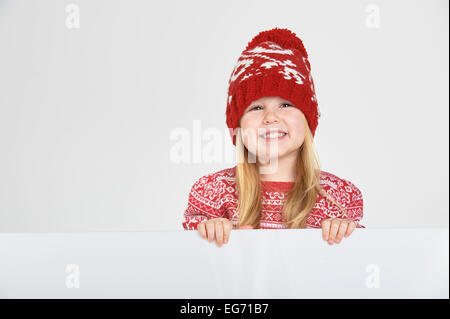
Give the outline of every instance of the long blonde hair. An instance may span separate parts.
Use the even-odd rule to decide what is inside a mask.
[[[306,228],[306,220],[316,201],[319,193],[324,196],[341,210],[344,208],[340,205],[323,190],[319,183],[321,170],[318,156],[313,141],[312,135],[305,117],[303,117],[305,132],[305,136],[304,141],[297,154],[296,171],[297,171],[295,183],[288,193],[282,209],[283,222],[287,224],[288,228]],[[238,193],[238,209],[240,217],[239,226],[247,225],[251,225],[255,228],[260,228],[260,221],[263,195],[259,170],[257,164],[249,161],[249,153],[243,142],[241,130],[239,127],[237,130],[236,142],[238,162],[236,166],[236,185]]]

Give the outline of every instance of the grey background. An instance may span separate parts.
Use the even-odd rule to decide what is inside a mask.
[[[362,192],[364,200],[364,217],[361,223],[369,228],[448,227],[448,68],[448,1],[277,1],[275,6],[274,1],[54,1],[0,1],[0,232],[179,230],[191,186],[202,175],[235,165],[231,161],[174,163],[169,156],[173,143],[169,136],[178,127],[193,132],[193,120],[200,120],[203,128],[216,128],[224,132],[227,83],[235,62],[246,45],[258,32],[275,27],[288,27],[302,39],[309,54],[321,116],[315,139],[323,170],[352,181]],[[80,29],[66,28],[66,5],[76,3],[80,9]],[[365,10],[370,3],[379,7],[379,28],[370,28],[366,22],[370,13]],[[223,150],[234,151],[230,136],[223,134]]]

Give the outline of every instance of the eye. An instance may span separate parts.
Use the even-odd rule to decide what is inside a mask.
[[[249,111],[256,110],[259,108],[260,109],[263,107],[256,105],[258,106],[254,106],[249,109]],[[287,105],[285,106],[291,107],[292,105],[288,103],[284,103],[280,105],[282,106]]]

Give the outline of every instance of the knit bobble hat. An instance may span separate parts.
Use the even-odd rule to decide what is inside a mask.
[[[289,29],[274,28],[270,30],[260,32],[249,42],[239,58],[230,76],[227,100],[226,121],[234,145],[236,145],[236,135],[235,129],[239,127],[239,121],[245,110],[252,102],[266,96],[278,96],[293,103],[293,105],[302,111],[305,116],[312,134],[314,137],[320,114],[315,93],[314,85],[310,70],[310,64],[308,60],[308,55],[301,40]]]

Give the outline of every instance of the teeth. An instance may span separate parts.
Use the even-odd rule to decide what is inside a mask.
[[[280,137],[286,135],[286,133],[281,133],[281,132],[279,133],[268,134],[264,137],[267,138],[275,138]]]

